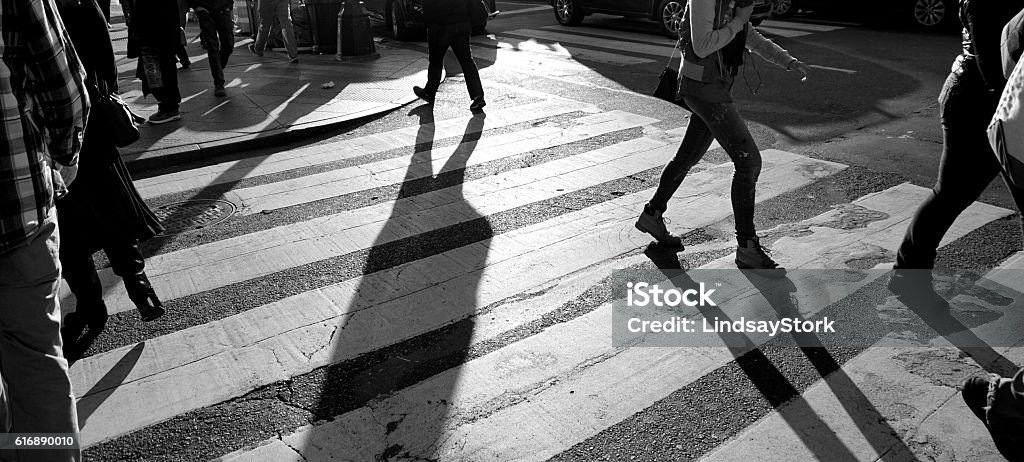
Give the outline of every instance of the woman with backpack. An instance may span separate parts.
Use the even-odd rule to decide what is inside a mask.
[[[716,138],[735,165],[731,194],[738,246],[735,262],[740,269],[776,269],[780,275],[785,273],[769,256],[761,245],[753,222],[756,184],[762,165],[760,152],[731,96],[731,90],[747,49],[769,62],[789,70],[794,70],[806,76],[809,68],[776,44],[763,36],[748,23],[754,6],[752,1],[708,0],[689,0],[679,28],[679,45],[683,51],[676,95],[693,113],[678,152],[665,168],[654,196],[645,206],[635,225],[639,230],[649,233],[662,245],[681,246],[680,237],[668,231],[662,216],[669,200],[679,187],[690,169],[697,164]]]

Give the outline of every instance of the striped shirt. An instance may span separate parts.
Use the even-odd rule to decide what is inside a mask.
[[[37,230],[54,205],[54,189],[64,186],[52,169],[50,161],[69,166],[77,164],[89,106],[88,97],[84,87],[85,74],[52,0],[0,0],[0,254],[22,244]]]

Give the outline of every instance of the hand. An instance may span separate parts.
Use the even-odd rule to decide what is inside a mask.
[[[209,12],[206,8],[202,7],[196,7],[192,9],[197,13],[197,14],[201,12],[205,13],[209,13]]]
[[[57,164],[58,168],[55,168],[60,175],[63,181],[65,186],[70,186],[77,176],[78,166],[77,164],[73,166],[64,166]]]
[[[810,69],[808,65],[798,60],[794,60],[794,61],[790,63],[787,67],[787,69],[799,72],[805,80],[809,73],[810,73]]]
[[[734,7],[734,21],[739,21],[741,25],[749,22],[751,16],[754,8],[753,2],[751,4],[745,7]]]

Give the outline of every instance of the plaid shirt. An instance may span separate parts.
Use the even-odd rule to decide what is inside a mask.
[[[0,254],[24,243],[28,237],[34,234],[54,206],[54,188],[63,189],[62,183],[49,164],[51,160],[66,166],[76,165],[82,142],[89,104],[84,85],[85,73],[52,0],[0,0]]]

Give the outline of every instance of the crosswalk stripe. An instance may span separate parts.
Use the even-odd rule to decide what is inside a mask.
[[[563,129],[558,127],[539,127],[483,139],[473,143],[475,147],[468,158],[449,164],[450,159],[464,154],[467,143],[435,149],[428,153],[422,153],[305,176],[299,178],[234,190],[224,194],[225,198],[240,206],[239,214],[244,215],[307,203],[313,201],[430,176],[561,144],[568,144],[608,133],[655,123],[657,120],[620,111],[611,111],[574,120],[571,127]],[[408,174],[415,169],[420,173]]]
[[[199,168],[191,169],[136,181],[136,186],[142,197],[147,199],[170,193],[234,182],[247,178],[278,173],[299,168],[414,146],[417,133],[422,126],[416,125],[346,140],[342,142],[311,146]],[[488,116],[486,122],[487,129],[504,127],[578,111],[593,113],[598,112],[593,106],[566,100],[533,103],[511,107]],[[436,121],[423,128],[433,129],[435,140],[463,135],[471,116]]]
[[[664,45],[656,45],[593,37],[535,29],[517,29],[510,31],[503,32],[502,35],[513,35],[536,39],[547,40],[563,43],[595,47],[622,52],[643,54],[668,57],[673,50],[674,46]]]
[[[757,30],[761,32],[765,32],[776,36],[788,38],[792,38],[810,35],[813,33],[807,31],[793,30],[762,25],[757,27]]]
[[[450,460],[544,460],[635,413],[702,375],[734,359],[734,352],[721,348],[632,348],[616,350],[610,346],[611,303],[595,311],[431,378],[382,401],[346,414],[328,424],[304,428],[282,439],[285,445],[308,450],[303,456],[315,459],[338,453],[372,457],[385,451],[384,441],[401,441],[406,454]],[[875,225],[837,236],[821,224],[841,222],[833,211],[794,226],[796,240],[828,244],[801,259],[809,264],[825,258],[836,249],[857,242],[883,240],[890,251],[900,242],[870,237],[877,232],[887,237],[889,228],[904,226],[910,215],[893,208],[925,197],[929,190],[908,185],[901,185],[854,202],[857,208],[883,207]],[[966,223],[982,226],[986,221],[970,218],[980,214],[994,220],[1009,212],[975,203],[968,211]],[[259,460],[262,450],[272,450],[278,443],[274,441],[253,451],[243,451],[227,456],[225,460]],[[871,282],[870,278],[826,293],[808,293],[828,300],[839,292],[849,294]],[[504,364],[518,357],[530,365],[510,371]],[[801,303],[806,316],[813,316],[812,309],[825,307],[827,303]],[[970,226],[958,226],[951,231],[954,240],[973,230]],[[730,255],[704,267],[709,268],[725,267]],[[466,415],[482,413],[487,417],[464,423]],[[499,397],[523,395],[529,399],[499,401]],[[382,422],[395,422],[399,415],[398,426],[382,427]],[[856,209],[839,210],[850,219]],[[359,430],[363,438],[346,438]],[[427,404],[446,400],[445,406]],[[529,361],[543,356],[543,363]],[[572,349],[559,347],[571,343]],[[803,253],[800,247],[791,253]],[[762,343],[766,337],[750,345]]]
[[[638,247],[650,239],[631,230],[631,221],[651,192],[645,191],[572,212],[536,225],[504,233],[489,240],[260,307],[235,316],[147,341],[145,347],[118,388],[96,386],[133,347],[126,347],[83,359],[71,368],[75,390],[94,390],[80,400],[80,407],[91,409],[83,429],[83,440],[88,446],[197,408],[222,402],[263,384],[272,383],[427,332],[471,315],[475,307],[489,305]],[[694,173],[689,186],[684,185],[674,199],[680,210],[674,217],[697,228],[719,220],[731,214],[728,197],[733,168],[729,164]],[[766,200],[842,169],[839,165],[772,150],[766,151],[759,200]],[[451,310],[470,302],[468,311]],[[150,403],[151,396],[166,397],[158,403]],[[180,377],[203,377],[202,381],[184,380]],[[341,322],[345,333],[333,335]]]
[[[397,201],[356,209],[150,257],[147,262],[147,274],[154,285],[161,288],[162,297],[167,300],[185,296],[379,245],[477,218],[479,214],[488,215],[558,196],[661,165],[673,155],[674,147],[667,142],[643,137],[577,155],[481,179]],[[100,271],[108,312],[115,313],[135,309],[118,278],[109,267]],[[74,305],[71,295],[64,289],[61,304]]]
[[[557,25],[548,25],[538,28],[542,30],[566,33],[578,33],[582,35],[591,35],[618,40],[627,40],[635,42],[640,42],[655,45],[663,45],[667,46],[673,44],[672,39],[661,34],[651,33],[648,34],[611,29],[606,29],[594,27],[569,27]]]
[[[521,51],[548,54],[578,60],[584,60],[612,65],[627,66],[650,63],[655,61],[650,59],[627,55],[564,45],[557,43],[548,44],[538,42],[532,38],[520,40],[502,36],[500,40],[493,41],[482,38],[472,40],[475,44],[498,48],[500,50]]]

